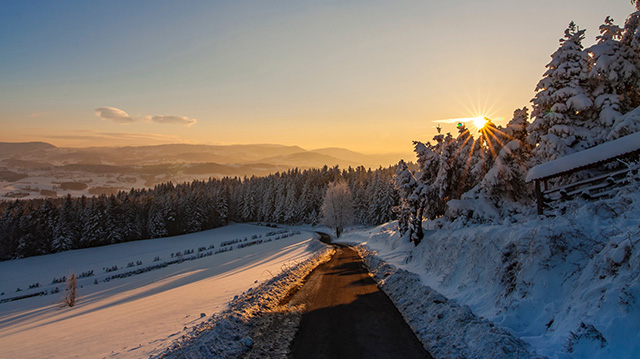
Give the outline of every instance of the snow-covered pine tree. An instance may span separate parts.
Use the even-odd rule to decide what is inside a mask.
[[[122,227],[122,241],[130,241],[143,238],[142,232],[143,223],[146,223],[144,210],[133,202],[134,194],[130,192],[129,194],[124,194],[121,203],[121,211],[123,223],[121,223]]]
[[[528,110],[526,106],[521,109],[516,109],[513,114],[512,118],[503,131],[504,134],[507,138],[507,143],[513,140],[517,140],[524,143],[527,139],[528,133],[528,127],[530,124],[528,120],[529,119]]]
[[[92,247],[107,244],[105,240],[106,235],[104,225],[105,205],[104,200],[104,196],[98,197],[91,197],[85,209],[84,220],[85,218],[82,229],[82,235],[83,247]]]
[[[534,154],[538,162],[545,162],[589,147],[589,138],[594,137],[589,123],[593,117],[593,101],[589,87],[589,56],[583,49],[584,30],[580,30],[572,21],[566,30],[559,49],[554,53],[542,80],[538,84],[536,88],[537,93],[532,100],[533,106],[532,115],[534,119],[530,127],[529,143],[535,147]]]
[[[15,258],[19,245],[20,231],[19,222],[24,214],[22,206],[23,202],[17,199],[16,201],[10,202],[0,219],[0,260]]]
[[[373,224],[380,223],[379,221],[382,214],[382,206],[381,199],[382,201],[381,185],[379,175],[376,173],[371,180],[370,180],[364,193],[365,193],[366,203],[369,205],[363,210],[362,217],[362,222],[359,223],[368,224]]]
[[[122,216],[122,209],[121,202],[113,195],[111,195],[106,203],[106,206],[104,214],[103,222],[105,233],[105,243],[110,244],[115,244],[123,241],[124,219]]]
[[[625,68],[625,88],[621,95],[621,112],[627,116],[622,116],[617,118],[609,134],[607,139],[611,140],[618,138],[640,131],[640,122],[637,115],[631,115],[631,112],[636,112],[638,107],[640,107],[640,1],[632,1],[636,7],[636,11],[629,15],[625,23],[620,42],[621,54],[624,60],[628,60],[633,66],[626,64]]]
[[[73,244],[78,241],[77,237],[79,236],[77,223],[79,223],[77,218],[78,214],[76,211],[70,194],[66,196],[59,213],[53,246],[55,251],[65,251],[73,248]]]
[[[311,183],[307,180],[303,180],[303,184],[301,190],[300,196],[298,200],[295,204],[296,208],[296,211],[300,217],[300,220],[305,223],[308,223],[307,218],[310,214],[312,210],[312,204]]]
[[[514,202],[527,202],[530,198],[528,189],[525,180],[529,166],[530,156],[530,149],[525,140],[528,121],[527,107],[514,111],[513,119],[507,125],[503,132],[506,138],[512,139],[502,147],[495,159],[494,165],[488,172],[482,180],[481,185],[481,189],[485,197],[492,201],[497,208],[508,209],[512,207]]]
[[[242,207],[241,216],[244,221],[256,221],[256,195],[255,191],[253,187],[253,181],[249,182],[245,179],[244,184],[244,193],[242,202]]]
[[[57,236],[56,232],[58,219],[58,208],[52,203],[50,199],[46,199],[41,207],[37,216],[37,230],[36,237],[39,243],[37,245],[39,254],[46,254],[56,252],[55,243],[55,239]]]
[[[406,199],[401,197],[399,205],[393,208],[394,212],[398,221],[398,229],[401,235],[403,235],[409,231],[409,226],[411,209]]]
[[[631,0],[631,3],[635,5],[636,11],[630,14],[625,23],[624,30],[621,42],[630,46],[636,49],[640,48],[640,1],[635,0]]]
[[[229,201],[226,194],[224,190],[220,190],[215,196],[215,214],[213,214],[214,218],[214,227],[222,226],[228,224],[229,220],[229,204],[228,206]]]
[[[493,162],[493,156],[492,154],[497,146],[495,136],[493,131],[488,130],[489,126],[484,126],[481,138],[476,140],[467,128],[463,127],[459,129],[459,134],[452,145],[455,149],[449,176],[450,188],[448,195],[442,200],[459,199],[462,194],[472,188],[479,182]]]
[[[586,50],[591,54],[592,64],[590,75],[593,83],[593,94],[595,107],[599,113],[598,121],[594,121],[593,131],[595,135],[593,144],[600,144],[606,140],[613,124],[620,118],[621,114],[629,111],[640,105],[640,100],[638,90],[638,84],[640,80],[640,56],[628,43],[621,42],[623,30],[613,23],[613,19],[606,17],[604,24],[600,26],[600,34],[597,38],[597,43]]]
[[[291,179],[290,182],[286,189],[286,194],[284,198],[284,209],[283,222],[286,224],[294,224],[298,221],[299,217],[298,209],[296,205],[298,198],[296,187]]]
[[[461,185],[460,181],[463,169],[458,164],[466,162],[460,159],[463,154],[458,151],[459,147],[459,143],[448,133],[440,144],[441,148],[438,155],[438,170],[436,178],[432,183],[436,190],[440,199],[445,203],[449,200],[454,198],[457,191],[457,187]],[[429,181],[425,181],[421,175],[420,179],[423,184],[429,184]],[[459,137],[464,136],[462,131]],[[421,169],[425,168],[423,165]]]
[[[450,134],[444,135],[439,134],[433,137],[435,144],[428,142],[425,144],[418,141],[414,141],[414,151],[417,156],[417,163],[419,168],[416,175],[418,184],[415,189],[413,194],[418,200],[421,211],[421,215],[429,219],[433,219],[443,214],[445,207],[439,191],[435,184],[440,172],[441,155],[445,144],[445,139],[451,139]]]
[[[185,204],[186,210],[186,227],[185,229],[186,233],[193,233],[201,231],[205,229],[207,220],[205,212],[205,206],[204,199],[202,195],[198,193],[192,193],[187,197],[189,201]]]
[[[404,160],[400,160],[398,164],[394,178],[394,181],[402,199],[401,206],[396,209],[398,217],[401,219],[400,230],[403,234],[408,231],[412,242],[420,241],[423,235],[421,226],[422,216],[422,208],[419,195],[416,194],[419,184],[414,175]],[[416,142],[416,146],[424,147],[424,144]],[[417,221],[421,224],[416,226]],[[406,227],[404,222],[406,218]]]
[[[360,179],[356,179],[351,187],[353,202],[354,203],[355,221],[357,223],[368,223],[368,218],[367,216],[370,203],[369,199],[366,193],[364,182],[363,183]]]
[[[21,215],[17,220],[18,234],[17,239],[18,245],[16,249],[16,253],[15,258],[21,258],[39,254],[38,253],[34,238],[34,231],[36,231],[34,211],[33,207],[30,201],[22,202],[21,208]]]
[[[148,223],[147,221],[146,229],[151,239],[152,238],[157,238],[164,237],[168,235],[168,231],[166,227],[165,217],[167,217],[167,208],[161,203],[157,201],[153,201],[149,210]]]
[[[261,192],[257,192],[262,194],[260,206],[260,216],[261,220],[265,221],[269,221],[272,219],[275,208],[275,194],[273,182],[272,178],[268,178],[268,182],[262,184],[263,188]]]
[[[286,190],[286,185],[285,178],[279,176],[275,182],[274,210],[271,214],[272,218],[270,219],[274,222],[279,223],[284,223],[284,216],[287,209],[285,206]]]
[[[398,194],[394,187],[390,176],[388,171],[380,175],[380,187],[378,196],[379,198],[378,202],[379,208],[378,212],[379,216],[373,224],[379,224],[388,222],[396,218],[393,209],[393,208],[398,205]]]

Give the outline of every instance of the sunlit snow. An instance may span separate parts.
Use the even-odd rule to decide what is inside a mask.
[[[0,262],[0,300],[58,286],[63,289],[64,284],[50,284],[53,278],[94,270],[95,276],[79,279],[79,302],[74,308],[60,308],[61,293],[0,303],[0,344],[2,355],[8,358],[27,357],[103,357],[138,358],[162,351],[185,329],[196,325],[224,309],[227,302],[235,296],[280,272],[285,267],[309,257],[313,253],[307,248],[314,235],[309,231],[283,238],[296,232],[250,225],[235,224],[226,227],[189,235],[128,243],[10,261]],[[233,250],[175,264],[133,276],[104,282],[109,276],[172,259],[170,254],[193,249],[196,256],[199,248],[214,245],[214,251],[221,247],[222,242],[238,239],[243,243],[245,236],[250,243],[252,236],[260,237],[265,243],[238,249],[236,243]],[[114,266],[120,267],[118,271],[107,273],[102,268]],[[40,288],[27,289],[30,284],[40,283]],[[127,269],[129,263],[144,262]],[[270,232],[284,232],[269,237]]]

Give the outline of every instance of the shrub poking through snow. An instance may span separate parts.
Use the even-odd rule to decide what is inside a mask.
[[[588,341],[594,343],[601,348],[603,348],[607,345],[607,341],[604,337],[601,332],[596,329],[592,324],[586,324],[583,322],[581,322],[579,328],[575,332],[571,331],[568,338],[566,346],[566,351],[570,353],[574,353],[574,347],[578,342],[583,341]]]

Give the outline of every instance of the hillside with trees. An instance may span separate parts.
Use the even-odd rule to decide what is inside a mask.
[[[352,205],[353,214],[348,223],[372,225],[384,223],[394,219],[393,208],[397,205],[398,195],[392,180],[394,168],[372,170],[361,167],[340,170],[337,166],[330,168],[326,166],[320,169],[292,170],[263,177],[211,179],[175,185],[169,182],[148,190],[120,191],[118,195],[36,200],[19,200],[4,203],[4,210],[0,220],[0,259],[19,258],[130,241],[179,235],[223,226],[231,222],[265,222],[287,224],[318,224],[322,218],[322,207],[327,187],[333,182],[346,183],[350,194],[349,201]]]

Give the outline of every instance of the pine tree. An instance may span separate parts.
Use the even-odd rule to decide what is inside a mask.
[[[122,209],[121,202],[112,194],[106,202],[103,221],[103,226],[105,234],[105,244],[115,244],[123,241],[124,219],[122,216]]]
[[[423,213],[425,206],[425,202],[426,193],[430,187],[424,184],[419,183],[414,174],[409,169],[405,162],[402,159],[398,164],[394,179],[397,188],[400,193],[403,200],[398,210],[398,218],[407,219],[407,228],[411,241],[416,245],[421,241],[424,236],[422,226]],[[416,152],[424,153],[429,150],[425,145],[419,142],[415,142]],[[405,228],[403,223],[400,230]]]
[[[589,138],[594,137],[589,123],[592,119],[593,101],[589,87],[589,56],[583,49],[584,30],[580,30],[572,21],[565,31],[564,38],[560,40],[560,47],[553,55],[542,80],[538,84],[536,88],[537,93],[532,101],[533,105],[532,115],[535,119],[530,127],[529,141],[531,145],[537,146],[534,150],[535,157],[541,162],[557,158],[589,147]]]
[[[10,202],[2,216],[0,223],[0,259],[7,259],[16,258],[20,244],[21,231],[19,223],[20,223],[21,219],[25,214],[23,208],[23,201],[17,200],[13,202]]]
[[[256,197],[255,192],[253,188],[253,181],[248,183],[245,179],[245,190],[242,203],[242,210],[241,215],[244,221],[256,221]]]
[[[529,200],[528,189],[525,180],[528,171],[530,158],[530,149],[525,141],[527,129],[527,108],[514,110],[513,119],[509,122],[503,132],[506,137],[512,139],[502,147],[497,155],[493,166],[482,180],[481,185],[481,189],[491,201],[495,204],[497,208],[508,208],[513,202],[525,201]]]
[[[624,89],[619,91],[621,98],[620,103],[621,113],[630,116],[621,116],[617,118],[608,136],[609,140],[621,137],[640,131],[640,121],[635,113],[640,105],[640,2],[636,1],[632,1],[636,7],[636,11],[629,15],[625,23],[620,41],[620,49],[621,65],[619,65],[623,72],[623,79]]]
[[[154,200],[149,211],[149,216],[147,226],[147,231],[151,239],[152,238],[158,238],[167,236],[169,234],[166,225],[165,219],[167,216],[167,209],[160,203]]]
[[[72,249],[75,243],[79,241],[79,233],[77,224],[78,217],[77,219],[78,214],[75,209],[71,196],[67,195],[60,210],[53,244],[54,250],[57,252]]]
[[[283,222],[290,225],[296,223],[299,219],[299,215],[297,209],[296,203],[299,199],[296,192],[296,187],[291,180],[289,184],[286,188],[286,194],[284,198],[284,207]]]

